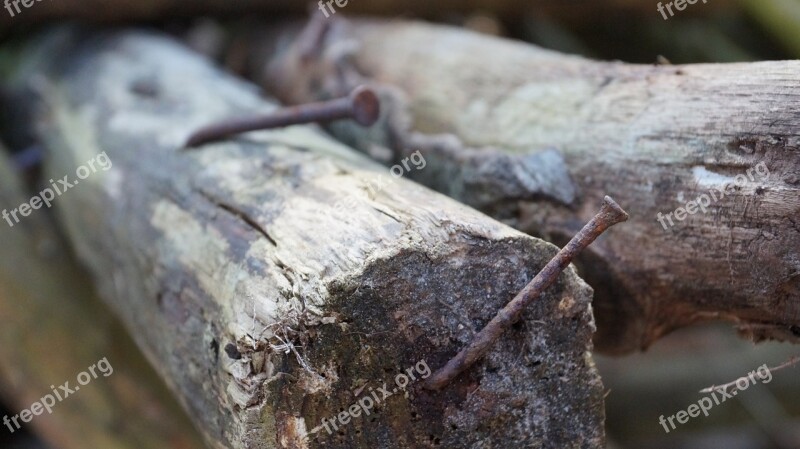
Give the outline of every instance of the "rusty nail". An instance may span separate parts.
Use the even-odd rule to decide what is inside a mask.
[[[524,309],[545,290],[554,283],[560,274],[580,252],[611,226],[627,220],[629,216],[611,197],[605,196],[601,210],[563,247],[527,285],[480,331],[468,346],[447,362],[445,366],[428,378],[423,385],[425,389],[436,390],[444,387],[458,375],[484,356],[503,333],[519,319]]]
[[[330,32],[333,21],[328,19],[321,13],[317,11],[316,5],[310,3],[310,18],[308,24],[301,33],[297,41],[298,52],[301,63],[308,64],[314,57],[319,55],[322,51],[327,34]]]
[[[226,120],[203,127],[191,134],[186,143],[186,147],[192,147],[225,138],[232,135],[250,131],[269,129],[293,125],[316,122],[327,122],[342,119],[352,119],[362,126],[371,126],[378,120],[380,112],[380,104],[377,94],[371,89],[364,86],[358,86],[348,96],[332,100],[283,108],[264,116],[236,118]]]

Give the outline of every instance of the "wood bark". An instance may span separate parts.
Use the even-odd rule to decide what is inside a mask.
[[[102,375],[54,406],[51,412],[35,416],[29,424],[18,421],[22,426],[30,427],[52,446],[61,449],[103,448],[108,449],[183,449],[204,447],[202,440],[174,399],[114,316],[92,291],[90,278],[79,268],[44,210],[40,210],[11,227],[4,221],[0,222],[0,241],[4,242],[0,256],[0,393],[17,414],[51,392],[51,386],[70,382],[71,387],[77,386],[76,376],[104,358],[113,369],[108,376]],[[11,210],[30,199],[0,146],[0,210]],[[21,431],[1,425],[0,432]]]
[[[330,434],[322,427],[365,396],[395,382],[396,376],[414,367],[437,369],[463,346],[556,253],[556,247],[523,234],[425,188],[401,179],[392,181],[388,171],[309,126],[255,133],[190,151],[181,147],[193,129],[220,117],[273,110],[274,106],[260,98],[255,88],[211,67],[210,63],[166,38],[136,32],[101,34],[58,31],[19,52],[19,70],[10,78],[14,90],[32,84],[42,96],[34,118],[42,145],[48,149],[47,177],[60,178],[103,151],[114,167],[94,174],[57,199],[58,214],[79,256],[93,274],[99,288],[215,448],[352,448],[491,447],[521,445],[528,447],[601,447],[603,443],[602,386],[591,359],[590,290],[570,267],[489,355],[441,392],[423,391],[417,382],[381,402],[369,416],[359,415]]]
[[[333,96],[363,82],[382,90],[387,109],[381,126],[366,131],[344,124],[329,127],[340,139],[390,163],[418,149],[430,160],[431,170],[412,174],[414,179],[534,235],[562,244],[589,218],[603,195],[610,194],[631,214],[630,222],[593,245],[578,264],[581,274],[595,290],[594,305],[599,329],[595,341],[598,350],[616,354],[644,348],[671,330],[701,321],[721,319],[736,323],[738,330],[753,338],[796,341],[800,335],[800,139],[796,131],[800,110],[794,97],[800,92],[800,61],[672,66],[635,65],[592,61],[451,28],[411,22],[354,21],[336,20],[315,37],[288,25],[255,42],[250,75],[290,104]],[[673,213],[703,195],[713,198],[704,210],[678,217]],[[731,185],[722,199],[711,191]],[[658,220],[670,212],[673,225]]]

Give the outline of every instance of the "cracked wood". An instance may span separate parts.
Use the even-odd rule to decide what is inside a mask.
[[[395,395],[369,418],[357,419],[335,433],[317,432],[310,439],[302,436],[355,401],[367,382],[373,388],[421,360],[438,367],[464,344],[557,253],[554,246],[514,230],[445,197],[407,181],[397,180],[374,192],[370,186],[389,176],[387,170],[322,134],[318,128],[302,126],[253,133],[188,152],[179,150],[189,133],[199,125],[235,113],[265,113],[276,108],[252,86],[214,69],[210,63],[166,38],[138,32],[98,33],[59,30],[20,49],[18,72],[11,76],[16,89],[36,88],[41,95],[30,121],[47,152],[46,177],[63,174],[103,150],[113,162],[113,169],[89,177],[56,201],[58,216],[78,254],[94,276],[99,289],[215,448],[392,448],[504,446],[523,443],[527,447],[603,447],[602,387],[591,357],[591,291],[570,267],[487,357],[438,394],[411,387],[408,396]]]
[[[669,331],[698,322],[727,319],[750,338],[798,341],[800,332],[800,149],[798,92],[800,61],[672,66],[655,66],[593,61],[453,28],[406,21],[337,20],[330,24],[311,57],[301,58],[305,36],[298,25],[266,29],[267,37],[253,37],[252,76],[289,103],[336,95],[356,84],[367,83],[381,92],[386,109],[381,128],[365,131],[341,124],[328,127],[336,136],[369,154],[394,161],[408,151],[421,150],[432,168],[415,179],[531,234],[563,245],[591,215],[604,194],[611,195],[630,210],[632,218],[626,226],[597,241],[575,264],[595,291],[594,308],[599,327],[595,342],[601,352],[620,353],[643,349]],[[770,177],[750,179],[708,208],[665,229],[657,219],[763,163]]]

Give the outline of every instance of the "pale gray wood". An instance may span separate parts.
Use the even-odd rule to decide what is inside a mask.
[[[51,385],[61,386],[67,381],[70,388],[77,387],[76,376],[104,359],[96,372],[98,377],[81,389],[57,402],[51,409],[52,413],[43,412],[27,424],[18,419],[23,431],[0,423],[0,431],[15,442],[24,430],[34,433],[57,449],[180,449],[204,447],[201,437],[124,329],[120,321],[96,295],[90,278],[71,255],[67,244],[56,229],[48,210],[39,208],[11,228],[4,219],[0,221],[0,393],[11,410],[10,419],[51,393]],[[11,210],[32,199],[19,173],[15,170],[2,145],[0,145],[0,210]]]
[[[431,168],[413,175],[415,179],[529,233],[563,245],[593,213],[603,195],[612,195],[632,216],[629,222],[605,235],[580,257],[579,270],[595,290],[594,306],[599,329],[595,342],[601,352],[620,353],[642,349],[673,329],[702,321],[726,319],[751,338],[797,341],[800,333],[800,138],[796,129],[800,118],[800,61],[664,66],[598,62],[453,28],[406,21],[336,20],[304,62],[296,39],[300,26],[285,26],[254,42],[252,76],[290,104],[338,95],[356,84],[369,82],[382,91],[388,108],[381,127],[364,131],[345,124],[329,128],[341,139],[373,155],[389,154],[392,163],[412,151],[422,151]],[[741,174],[746,182],[692,216],[661,225],[658,218],[736,179]]]
[[[38,136],[48,151],[47,176],[59,178],[104,150],[114,164],[110,170],[96,173],[58,199],[59,219],[102,292],[215,448],[310,448],[515,447],[603,447],[602,386],[591,359],[591,291],[570,268],[488,357],[439,394],[410,387],[408,396],[395,395],[369,417],[362,416],[330,436],[324,429],[306,440],[301,436],[376,388],[422,360],[433,370],[443,365],[554,255],[557,247],[523,234],[447,198],[403,179],[387,183],[388,171],[309,126],[256,133],[189,151],[180,147],[193,128],[220,117],[275,108],[251,86],[213,69],[206,61],[166,38],[136,32],[101,34],[60,32],[22,50],[15,81],[39,91]],[[297,352],[277,349],[287,341]]]

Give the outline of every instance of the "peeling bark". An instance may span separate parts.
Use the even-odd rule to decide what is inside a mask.
[[[719,319],[734,322],[739,330],[751,338],[797,341],[800,336],[800,143],[796,128],[800,115],[795,97],[800,85],[800,61],[678,66],[652,66],[597,62],[455,29],[412,22],[336,21],[321,35],[300,34],[298,26],[277,28],[253,43],[251,75],[289,104],[329,97],[365,81],[382,90],[387,108],[382,126],[364,131],[342,123],[329,128],[339,139],[391,164],[419,149],[432,167],[413,178],[533,235],[563,244],[591,215],[604,194],[611,195],[632,214],[629,224],[593,245],[578,263],[580,271],[594,289],[598,350],[616,354],[645,348],[668,331],[697,322]],[[740,174],[746,181],[689,217],[661,225],[658,218],[735,180]],[[768,177],[751,176],[760,163],[769,173]],[[310,40],[318,45],[300,56]]]
[[[22,49],[16,88],[31,84],[39,90],[38,136],[48,152],[47,176],[59,178],[104,150],[113,162],[111,170],[94,174],[57,199],[58,214],[81,260],[89,267],[100,290],[188,410],[213,447],[264,448],[579,447],[603,447],[602,386],[591,359],[591,291],[570,267],[489,355],[439,394],[421,390],[418,383],[386,400],[369,417],[363,415],[329,435],[325,430],[302,437],[365,395],[422,361],[435,370],[469,341],[503,304],[512,298],[556,252],[556,247],[507,227],[453,201],[402,179],[388,182],[388,171],[309,126],[254,133],[189,151],[180,147],[195,127],[224,116],[272,110],[253,87],[213,69],[209,63],[165,38],[140,33],[84,34],[61,31]]]

